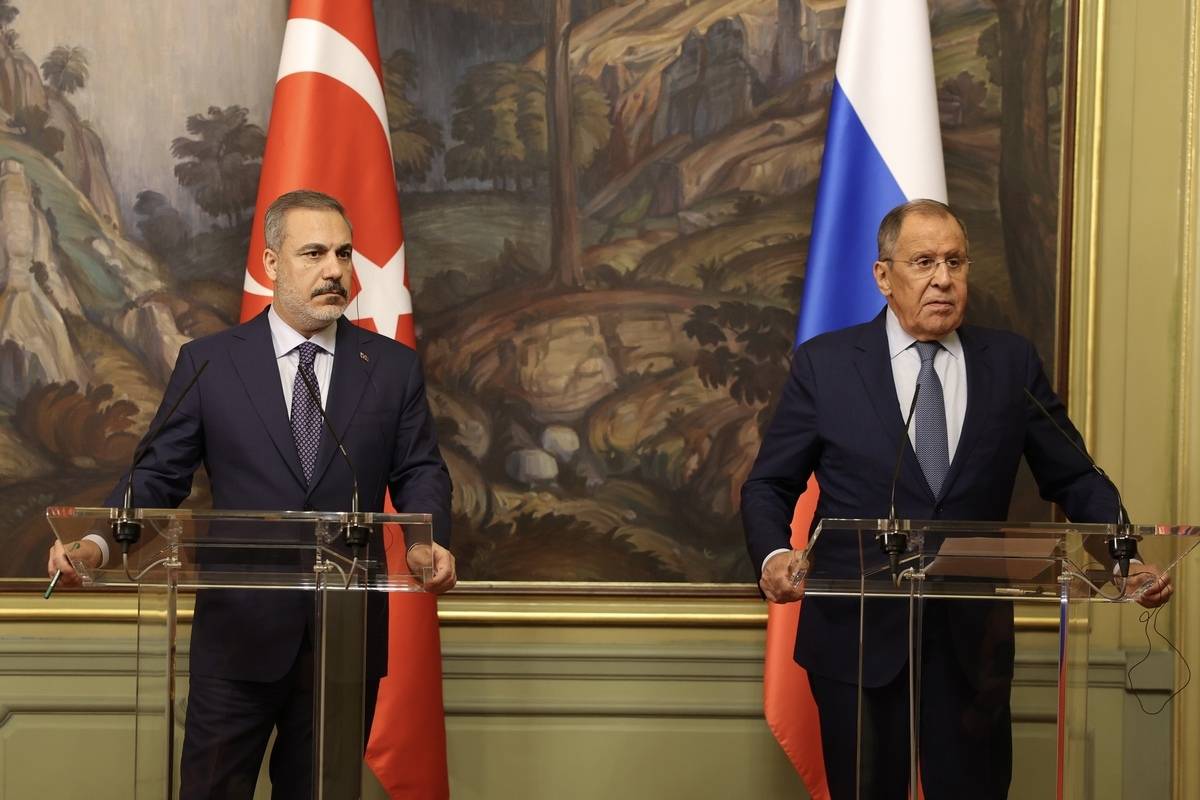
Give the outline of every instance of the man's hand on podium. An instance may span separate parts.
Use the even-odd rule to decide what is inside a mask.
[[[418,544],[411,547],[407,553],[408,566],[413,573],[419,575],[422,569],[432,567],[433,575],[422,583],[426,591],[436,594],[445,593],[454,587],[457,581],[454,555],[447,549],[434,541],[431,546],[427,544]]]
[[[1119,587],[1124,583],[1123,590],[1127,595],[1134,595],[1145,586],[1149,587],[1137,598],[1137,602],[1145,608],[1156,608],[1166,603],[1173,594],[1173,586],[1170,576],[1154,564],[1140,563],[1130,563],[1128,580],[1123,581],[1119,576],[1116,580]]]
[[[788,603],[800,600],[804,593],[804,580],[808,565],[802,550],[781,551],[767,560],[759,584],[760,588],[769,601],[780,603]]]
[[[67,587],[76,587],[82,585],[82,579],[72,563],[71,559],[85,564],[92,569],[99,568],[103,555],[95,542],[84,539],[72,542],[66,545],[56,540],[49,550],[48,559],[48,576],[53,578],[56,573],[61,573],[59,577],[59,585]]]

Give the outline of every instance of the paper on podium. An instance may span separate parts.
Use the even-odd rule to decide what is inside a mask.
[[[925,568],[925,574],[955,577],[998,578],[1016,581],[1032,581],[1055,564],[1057,541],[1050,538],[957,537],[944,540],[935,557]]]

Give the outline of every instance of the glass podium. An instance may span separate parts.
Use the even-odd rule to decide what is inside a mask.
[[[812,614],[810,633],[832,619],[837,631],[858,631],[857,658],[850,652],[837,679],[857,687],[857,716],[851,723],[857,735],[855,796],[865,798],[888,757],[896,775],[896,750],[906,751],[909,786],[918,784],[924,758],[946,757],[946,731],[989,719],[1015,732],[1030,719],[1054,730],[1053,742],[1022,738],[1014,743],[1009,797],[1084,798],[1152,796],[1122,791],[1120,778],[1105,784],[1105,758],[1122,758],[1121,726],[1090,696],[1100,664],[1091,638],[1098,623],[1116,613],[1138,619],[1136,602],[1150,585],[1122,580],[1109,548],[1136,545],[1135,572],[1147,564],[1173,575],[1200,542],[1200,528],[1187,526],[1110,525],[846,519],[824,519],[814,531],[797,572],[805,584],[800,637],[805,638],[805,614]],[[1133,659],[1109,658],[1107,684],[1116,697],[1137,694]],[[881,682],[902,698],[900,714],[908,725],[874,724]],[[1164,705],[1185,680],[1167,665],[1173,657],[1168,650],[1156,663],[1166,682],[1143,708]],[[1169,749],[1156,758],[1169,758],[1171,713],[1138,720],[1151,738],[1160,736]],[[943,676],[960,672],[967,677],[972,707],[957,709]],[[1035,677],[1022,683],[1020,700],[1013,696],[1014,669]],[[1120,648],[1106,640],[1104,647],[1119,654]],[[1187,590],[1175,579],[1174,594]],[[939,728],[941,718],[954,721]]]
[[[103,536],[111,550],[108,562],[98,570],[75,564],[87,587],[121,587],[137,591],[136,675],[133,773],[135,798],[176,798],[179,791],[179,761],[186,704],[179,686],[185,673],[181,651],[190,653],[190,665],[248,661],[253,673],[260,653],[266,660],[271,634],[287,623],[313,643],[313,798],[359,797],[364,738],[364,688],[367,675],[381,675],[386,656],[388,594],[419,591],[432,574],[432,520],[429,514],[201,511],[178,509],[132,509],[52,507],[45,512],[57,538],[66,545],[90,534]],[[191,643],[182,637],[180,593],[196,594]],[[118,526],[141,533],[124,554],[113,538]]]

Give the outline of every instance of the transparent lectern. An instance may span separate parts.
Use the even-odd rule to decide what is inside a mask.
[[[140,524],[140,537],[124,556],[115,548],[103,569],[89,570],[77,564],[87,587],[127,587],[137,591],[136,700],[134,743],[134,790],[136,799],[178,797],[183,705],[181,687],[180,593],[196,593],[195,631],[204,618],[219,619],[219,609],[242,608],[251,620],[258,607],[274,607],[287,591],[289,604],[307,618],[295,623],[306,629],[313,646],[314,798],[358,797],[364,741],[364,687],[370,659],[386,658],[386,613],[388,593],[418,591],[432,574],[430,514],[211,511],[136,509],[123,515],[119,509],[51,507],[46,515],[58,539],[66,544],[92,533],[106,533],[121,519]],[[210,625],[203,642],[204,658],[221,649],[223,631]],[[367,542],[357,553],[345,544],[347,531]],[[240,641],[237,646],[254,648],[255,642]],[[203,655],[191,648],[192,661]]]
[[[858,625],[858,657],[843,680],[858,687],[857,739],[858,791],[863,798],[876,760],[907,748],[909,784],[915,784],[925,756],[936,757],[947,749],[922,726],[922,710],[944,686],[922,684],[939,674],[924,647],[949,648],[952,657],[979,669],[981,683],[999,674],[997,706],[1012,726],[1014,710],[1043,723],[1048,734],[1038,747],[1015,747],[1010,798],[1058,798],[1145,797],[1151,794],[1122,792],[1121,780],[1103,780],[1105,750],[1095,726],[1089,726],[1089,687],[1094,683],[1095,659],[1089,638],[1096,616],[1136,601],[1147,586],[1136,589],[1119,578],[1107,548],[1114,536],[1136,543],[1139,560],[1173,574],[1200,542],[1200,527],[843,519],[826,519],[814,530],[802,567],[806,608],[802,611]],[[1031,684],[1041,683],[1047,690],[1021,710],[1010,707],[1013,664],[1033,661],[1014,642],[1014,606],[1028,609],[1039,603],[1055,610],[1041,616],[1042,630],[1057,637],[1057,664],[1046,663]],[[882,662],[897,663],[907,663],[898,679],[907,693],[907,732],[883,742],[871,722],[870,676]],[[898,560],[893,563],[881,546],[883,540],[900,541]],[[1126,671],[1125,661],[1110,670],[1109,678]],[[1171,725],[1169,712],[1156,725]],[[977,709],[963,709],[963,714],[984,713]],[[934,629],[942,638],[929,641]],[[1175,580],[1174,593],[1184,590]]]

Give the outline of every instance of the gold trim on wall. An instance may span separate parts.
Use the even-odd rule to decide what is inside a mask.
[[[1179,325],[1178,380],[1176,399],[1178,414],[1178,441],[1173,509],[1180,521],[1200,512],[1193,494],[1193,452],[1198,431],[1193,419],[1197,376],[1195,343],[1198,335],[1195,305],[1198,291],[1196,262],[1200,255],[1200,239],[1197,234],[1197,214],[1200,210],[1200,180],[1197,175],[1199,109],[1198,84],[1200,80],[1200,17],[1194,4],[1189,4],[1187,11],[1187,41],[1185,85],[1184,173],[1182,198]],[[1171,761],[1173,798],[1195,797],[1200,781],[1200,771],[1191,757],[1200,735],[1200,701],[1194,696],[1183,695],[1172,711]],[[1189,623],[1200,608],[1190,597],[1179,598],[1186,604],[1172,617],[1172,630],[1181,653],[1194,663],[1200,651],[1196,637],[1189,632]],[[1183,585],[1190,571],[1185,564],[1178,578]]]
[[[453,596],[503,594],[535,596],[556,595],[571,595],[583,597],[638,597],[741,598],[748,599],[761,597],[758,588],[754,583],[693,583],[660,581],[656,582],[576,581],[458,581]],[[0,598],[26,593],[39,595],[47,588],[46,578],[28,578],[0,578]],[[134,590],[128,587],[106,587],[95,591],[111,594],[134,596]]]
[[[696,627],[719,628],[765,628],[767,617],[765,605],[759,604],[754,610],[732,611],[705,611],[690,609],[662,610],[616,610],[520,608],[441,608],[438,613],[440,625],[450,626],[613,627]],[[137,609],[129,608],[0,608],[0,623],[134,623],[138,617]],[[1021,632],[1057,633],[1059,620],[1057,616],[1017,615],[1015,621],[1016,629]],[[193,609],[185,608],[178,611],[178,620],[185,624],[192,622]]]
[[[1189,496],[1192,430],[1192,384],[1195,372],[1193,338],[1195,311],[1193,301],[1196,289],[1197,229],[1196,214],[1200,191],[1196,175],[1197,147],[1197,82],[1200,78],[1200,56],[1197,32],[1197,12],[1194,4],[1188,4],[1187,64],[1185,90],[1186,100],[1184,167],[1182,200],[1180,282],[1180,328],[1178,362],[1179,382],[1177,389],[1178,429],[1181,446],[1177,449],[1173,510],[1175,517],[1182,520],[1185,512],[1183,499]]]
[[[1068,348],[1071,380],[1067,392],[1070,415],[1079,427],[1086,442],[1094,443],[1096,439],[1096,413],[1097,305],[1100,222],[1100,195],[1105,74],[1105,31],[1107,23],[1107,0],[1081,3],[1077,33],[1077,78],[1079,82],[1075,100],[1075,175],[1074,212],[1078,223],[1074,227],[1071,318]]]

